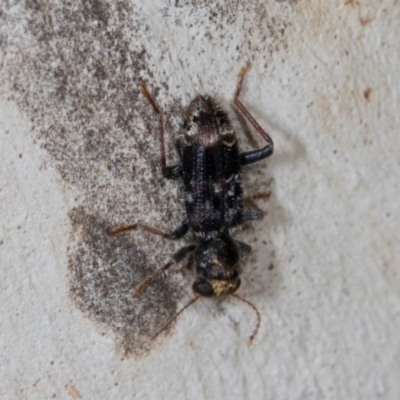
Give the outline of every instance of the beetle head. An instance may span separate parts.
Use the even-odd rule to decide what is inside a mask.
[[[208,297],[215,296],[221,296],[230,294],[236,291],[240,285],[240,280],[238,270],[239,252],[237,247],[233,240],[227,235],[219,235],[221,236],[201,239],[195,251],[196,270],[198,277],[193,285],[193,291],[202,296]]]

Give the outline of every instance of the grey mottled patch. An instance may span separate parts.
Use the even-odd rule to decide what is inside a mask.
[[[84,206],[71,210],[70,217],[75,230],[76,239],[69,257],[70,292],[77,306],[97,321],[111,327],[117,335],[117,340],[120,348],[125,354],[133,352],[138,353],[150,347],[149,338],[161,330],[170,317],[171,312],[175,309],[178,292],[168,280],[161,280],[150,287],[142,302],[132,298],[132,289],[146,277],[154,269],[154,265],[149,265],[145,252],[139,249],[129,236],[123,234],[119,239],[112,238],[107,235],[108,225],[101,215],[88,214]]]
[[[149,56],[156,49],[144,47],[150,37],[155,46],[151,17],[129,1],[96,0],[77,2],[37,0],[17,3],[3,2],[0,14],[0,35],[2,90],[19,108],[31,123],[31,132],[38,144],[48,151],[50,164],[57,170],[65,183],[66,190],[73,189],[78,195],[75,208],[70,211],[71,235],[68,270],[71,297],[77,306],[91,319],[109,328],[116,336],[123,353],[143,354],[148,348],[149,338],[175,313],[181,293],[169,280],[161,280],[136,301],[130,297],[129,290],[149,273],[162,265],[180,244],[174,244],[136,232],[116,238],[107,237],[106,228],[140,220],[170,229],[182,218],[183,198],[177,194],[175,183],[165,182],[160,174],[155,115],[138,92],[138,84],[147,80],[153,94],[159,98],[166,97],[164,109],[166,115],[181,116],[181,100],[169,97],[166,73]],[[192,21],[187,28],[193,39],[193,49],[186,49],[185,58],[211,47],[215,53],[235,55],[227,63],[238,62],[238,68],[250,55],[263,54],[266,66],[272,53],[286,45],[284,35],[292,2],[278,2],[277,14],[271,15],[271,7],[261,3],[194,1],[175,1],[162,12],[166,26],[181,26],[184,17]],[[238,42],[232,39],[238,17],[243,18],[245,33]],[[160,60],[170,57],[172,49],[160,46]],[[147,220],[148,213],[160,216],[160,220]],[[177,130],[177,123],[167,121],[167,132],[170,124]]]

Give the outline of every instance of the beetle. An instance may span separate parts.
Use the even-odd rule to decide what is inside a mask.
[[[273,140],[262,128],[239,99],[243,81],[249,64],[241,68],[234,97],[234,104],[240,112],[250,123],[267,143],[263,148],[240,153],[236,136],[228,115],[210,96],[199,95],[192,101],[187,109],[182,132],[182,138],[178,143],[180,163],[172,166],[167,166],[164,139],[163,116],[145,84],[140,85],[140,90],[147,99],[158,117],[161,167],[164,177],[170,179],[182,179],[185,196],[186,217],[173,232],[165,232],[138,222],[130,225],[112,229],[109,233],[113,236],[138,228],[168,239],[176,240],[182,238],[190,229],[194,234],[195,242],[179,249],[167,264],[148,277],[133,289],[133,296],[137,297],[174,264],[181,262],[191,255],[195,262],[196,278],[192,286],[196,296],[170,320],[163,330],[182,312],[201,297],[222,296],[232,295],[251,306],[257,314],[257,325],[248,342],[250,346],[260,326],[261,315],[254,305],[235,293],[240,286],[239,267],[240,253],[251,253],[251,246],[232,238],[233,230],[248,221],[254,221],[263,219],[263,212],[252,202],[252,209],[246,209],[243,195],[241,167],[261,161],[273,154]]]

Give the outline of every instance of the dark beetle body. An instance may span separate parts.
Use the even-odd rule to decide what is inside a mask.
[[[173,166],[166,166],[162,115],[145,85],[141,85],[141,91],[147,98],[159,117],[159,132],[162,170],[165,178],[183,179],[185,196],[186,216],[178,228],[168,234],[140,223],[112,230],[111,234],[115,235],[138,227],[166,238],[178,239],[184,236],[190,229],[195,235],[196,243],[183,247],[176,252],[171,261],[136,287],[133,294],[137,296],[162,275],[173,263],[183,261],[189,254],[193,254],[197,276],[192,288],[198,296],[219,296],[234,293],[240,285],[239,272],[239,253],[248,253],[252,249],[247,244],[234,240],[231,235],[234,229],[249,220],[259,220],[263,218],[263,213],[256,206],[251,209],[245,209],[241,181],[241,167],[261,160],[271,155],[273,150],[273,143],[271,138],[258,124],[238,98],[247,66],[240,71],[234,103],[242,114],[260,134],[267,143],[263,148],[240,153],[235,133],[227,114],[209,96],[197,96],[188,107],[179,144],[180,164]]]
[[[228,231],[236,226],[242,224],[244,215],[241,182],[241,170],[240,157],[236,138],[227,114],[214,105],[212,99],[208,97],[198,96],[192,102],[188,109],[184,129],[184,138],[181,144],[181,153],[186,209],[189,227],[198,235],[206,237]]]
[[[180,227],[173,234],[174,238],[182,237],[190,228],[197,237],[197,246],[188,246],[188,252],[194,250],[197,278],[193,286],[194,291],[202,296],[225,295],[235,292],[240,285],[238,261],[240,252],[250,252],[250,246],[232,239],[231,234],[234,228],[241,225],[247,220],[261,220],[264,214],[259,210],[245,211],[243,203],[243,193],[241,183],[241,166],[255,162],[270,155],[272,151],[272,141],[265,148],[240,154],[236,137],[227,113],[217,106],[209,96],[198,96],[192,101],[187,110],[183,128],[183,138],[179,143],[181,165],[169,167],[170,172],[165,175],[183,178],[185,194],[186,218]]]

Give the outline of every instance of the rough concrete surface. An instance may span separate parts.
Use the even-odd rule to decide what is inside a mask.
[[[400,3],[395,0],[363,0],[175,1],[99,0],[73,2],[52,0],[21,1],[2,0],[0,7],[0,149],[2,159],[0,181],[0,397],[6,399],[379,399],[400,399],[400,248],[398,228],[400,217],[400,96]],[[275,140],[275,153],[271,158],[243,171],[246,194],[270,193],[257,203],[267,214],[263,221],[247,225],[234,236],[252,245],[253,253],[243,261],[241,295],[256,304],[262,316],[261,328],[251,348],[245,344],[257,321],[252,310],[235,298],[199,300],[154,341],[150,339],[191,297],[192,273],[178,266],[136,300],[131,297],[131,289],[157,268],[165,264],[176,249],[190,241],[190,237],[175,243],[140,231],[109,238],[109,228],[139,220],[168,231],[183,218],[182,189],[178,183],[163,180],[160,169],[156,116],[137,88],[145,81],[164,114],[169,164],[178,159],[173,143],[181,128],[184,109],[198,92],[214,96],[233,118],[242,150],[262,146],[262,141],[231,105],[238,72],[247,61],[251,63],[240,98]]]

